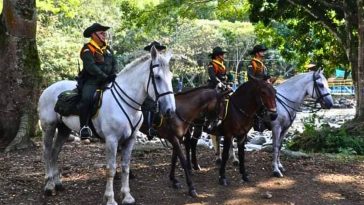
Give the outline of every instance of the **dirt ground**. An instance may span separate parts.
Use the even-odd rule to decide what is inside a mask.
[[[177,170],[177,175],[184,186],[179,190],[173,189],[168,179],[171,150],[168,148],[147,146],[139,148],[133,152],[132,170],[136,177],[130,181],[131,192],[135,199],[137,204],[163,204],[167,205],[194,204],[236,204],[262,205],[266,204],[293,205],[322,205],[326,204],[347,205],[355,205],[364,204],[364,160],[339,160],[332,157],[317,155],[307,159],[295,159],[283,157],[282,162],[287,170],[284,178],[274,178],[271,174],[271,154],[263,151],[253,152],[248,152],[246,161],[251,182],[242,184],[237,168],[230,162],[227,167],[227,176],[230,182],[229,187],[223,187],[218,184],[218,171],[215,165],[213,151],[199,146],[199,159],[202,170],[194,173],[193,178],[199,197],[191,198],[188,194],[182,170]],[[37,205],[41,204],[74,205],[84,204],[95,205],[101,204],[105,186],[104,155],[104,146],[101,142],[85,145],[74,142],[67,142],[62,150],[59,162],[62,170],[63,182],[65,190],[54,196],[45,197],[42,192],[44,183],[44,172],[41,142],[37,141],[34,149],[15,152],[0,155],[0,204],[13,205]],[[120,181],[116,180],[114,189],[117,202],[121,205],[120,192]]]

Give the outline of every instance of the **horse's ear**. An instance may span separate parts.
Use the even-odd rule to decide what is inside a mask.
[[[172,51],[169,50],[165,55],[165,58],[168,63],[171,59],[173,55],[172,52]]]
[[[151,51],[151,56],[154,61],[157,57],[158,55],[158,52],[156,48],[154,47],[156,46],[152,46],[151,50],[150,53]]]

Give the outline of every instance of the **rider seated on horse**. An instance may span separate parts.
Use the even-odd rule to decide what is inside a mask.
[[[247,72],[248,76],[248,80],[251,80],[252,78],[256,78],[260,79],[265,80],[268,82],[270,82],[271,78],[268,73],[267,67],[264,65],[263,61],[265,56],[265,52],[267,49],[264,45],[260,44],[261,45],[256,45],[250,53],[253,57],[251,60],[250,64],[248,65]]]
[[[156,130],[153,128],[153,124],[155,113],[158,109],[156,107],[156,103],[149,97],[147,97],[143,104],[142,108],[145,114],[145,120],[148,129],[147,136],[150,141],[155,136],[158,134]],[[156,41],[153,41],[148,45],[144,47],[144,50],[150,52],[151,48],[154,46],[159,52],[163,52],[166,50],[166,46],[163,45]]]
[[[250,53],[253,57],[247,69],[248,80],[252,80],[252,78],[257,79],[265,80],[269,83],[274,83],[275,79],[272,79],[270,75],[269,76],[267,68],[264,64],[263,61],[265,56],[265,52],[268,50],[264,45],[260,44],[261,45],[255,45],[253,49]],[[263,122],[265,121],[264,120],[265,110],[262,110],[258,111],[254,121],[254,129],[261,132],[265,130],[267,127],[269,130],[268,123]]]
[[[210,56],[212,60],[211,61],[208,65],[209,82],[208,85],[215,88],[218,87],[223,90],[228,89],[229,89],[229,87],[227,83],[228,78],[227,76],[227,72],[226,68],[224,64],[224,54],[227,52],[220,47],[215,47],[212,52],[208,55]]]
[[[83,68],[77,77],[78,85],[77,84],[78,89],[81,93],[81,100],[79,105],[80,117],[80,136],[82,140],[91,138],[92,134],[91,130],[89,127],[89,123],[91,116],[91,110],[93,106],[93,97],[96,90],[102,88],[108,83],[115,80],[117,68],[116,70],[117,63],[114,57],[113,52],[106,42],[106,32],[110,27],[102,25],[98,23],[94,23],[83,31],[83,36],[87,38],[91,38],[89,42],[84,45],[80,53],[80,57],[83,62]]]

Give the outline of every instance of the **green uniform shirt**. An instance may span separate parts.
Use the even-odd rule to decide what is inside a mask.
[[[81,51],[81,58],[83,62],[83,69],[81,72],[82,78],[85,78],[85,83],[96,84],[101,84],[106,83],[106,78],[110,75],[116,73],[116,61],[114,57],[113,52],[108,46],[103,53],[103,54],[98,51],[93,49],[94,47],[90,44],[85,44]]]

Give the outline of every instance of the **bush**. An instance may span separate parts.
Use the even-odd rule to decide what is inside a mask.
[[[287,147],[293,150],[301,150],[311,152],[336,153],[346,154],[349,155],[353,154],[364,155],[364,138],[357,136],[351,135],[343,128],[335,129],[326,124],[319,126],[320,127],[315,126],[315,114],[310,118],[304,122],[304,130],[302,134],[298,135],[290,141],[288,142]]]

